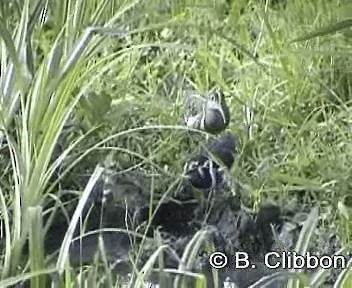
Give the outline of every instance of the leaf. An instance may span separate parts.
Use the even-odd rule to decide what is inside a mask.
[[[256,288],[277,286],[278,285],[274,283],[278,281],[283,281],[287,279],[298,279],[302,280],[305,279],[305,275],[303,273],[293,272],[279,272],[263,277],[259,280],[247,288]]]
[[[111,108],[108,112],[105,117],[109,123],[117,123],[126,117],[127,117],[133,113],[135,113],[133,115],[139,114],[141,110],[136,104],[130,101],[120,101],[117,103],[112,103]]]
[[[352,204],[351,202],[352,198],[350,195],[346,195],[343,199],[338,202],[338,209],[341,215],[343,215],[346,219],[347,220],[351,219],[352,213]]]
[[[80,218],[85,205],[93,189],[95,184],[99,178],[103,171],[102,167],[97,166],[95,170],[91,176],[85,188],[70,222],[69,226],[66,233],[61,247],[56,265],[56,268],[60,276],[64,271],[65,265],[68,258],[69,251],[70,245],[75,229]]]
[[[35,207],[30,207],[28,211],[29,216],[32,227],[29,231],[29,250],[31,261],[30,260],[31,271],[34,272],[39,271],[45,268],[44,260],[43,241],[44,235],[43,231],[42,206],[37,206]],[[36,287],[45,287],[45,279],[43,276],[39,277],[40,276],[31,278],[31,286]]]
[[[103,118],[109,111],[111,107],[112,99],[107,93],[89,93],[86,97],[82,97],[81,100],[81,104],[87,117],[91,123],[92,124],[99,124]]]
[[[299,255],[305,255],[307,251],[308,245],[318,222],[318,220],[319,212],[318,207],[314,207],[311,211],[307,218],[307,220],[305,221],[301,231],[295,248],[295,252]],[[298,280],[290,280],[287,286],[291,288],[296,287],[300,287],[299,282]],[[297,269],[297,273],[303,272],[302,269]]]
[[[208,231],[198,231],[192,238],[187,245],[184,251],[180,262],[178,268],[179,271],[188,271],[192,268],[192,264],[194,263],[197,256],[200,250],[201,245],[203,244],[206,238]],[[177,276],[174,283],[175,287],[179,287],[184,280],[184,279],[179,276]]]
[[[352,19],[348,19],[344,20],[322,28],[312,32],[300,37],[296,38],[295,39],[291,41],[291,43],[303,41],[312,39],[320,36],[324,36],[335,33],[339,31],[347,28],[352,27]]]
[[[310,286],[313,287],[321,287],[328,276],[331,275],[332,271],[331,269],[318,268],[318,270],[314,272],[314,273],[310,279]],[[347,247],[344,247],[335,253],[334,252],[334,256],[341,255],[347,251],[348,251]],[[342,271],[341,275],[343,273]]]
[[[351,265],[349,262],[349,264],[339,275],[333,287],[336,288],[345,288],[352,287],[352,278]]]

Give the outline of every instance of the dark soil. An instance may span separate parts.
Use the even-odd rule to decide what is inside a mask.
[[[218,270],[221,285],[226,281],[234,283],[240,288],[247,287],[263,277],[282,270],[276,269],[268,269],[263,262],[264,254],[270,251],[292,251],[309,208],[298,203],[294,209],[290,211],[273,203],[263,203],[256,212],[248,209],[241,203],[240,190],[235,192],[229,172],[235,160],[237,139],[230,133],[226,132],[209,142],[205,148],[198,149],[186,164],[185,174],[188,176],[170,197],[165,197],[151,208],[148,192],[138,171],[129,171],[127,175],[109,167],[96,185],[81,217],[87,221],[87,230],[91,231],[101,228],[120,228],[145,234],[148,238],[138,264],[140,268],[161,243],[168,244],[175,253],[165,253],[164,264],[166,268],[177,268],[186,247],[199,230],[207,231],[207,236],[193,264],[192,271],[206,274],[209,287],[213,287],[212,269],[209,263],[209,247],[226,254],[230,260],[226,268]],[[126,275],[131,269],[129,256],[141,242],[141,238],[135,237],[131,233],[106,231],[101,232],[108,260],[115,264],[120,274]],[[71,245],[70,254],[72,264],[92,263],[98,250],[98,234],[94,233],[79,239],[74,240]],[[45,245],[47,253],[53,253],[58,250],[67,228],[68,223],[64,216],[59,214],[47,234]],[[237,269],[233,260],[237,252],[246,252],[256,268]],[[338,244],[331,242],[325,252],[330,253],[336,252]],[[269,287],[284,287],[285,280],[277,281]],[[79,236],[82,230],[78,226],[73,237]],[[158,282],[158,278],[155,274],[150,280]],[[160,237],[159,242],[154,239],[157,233]],[[324,249],[313,244],[318,249]],[[278,235],[276,239],[273,232]]]

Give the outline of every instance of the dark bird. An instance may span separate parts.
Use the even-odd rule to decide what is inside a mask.
[[[187,175],[192,185],[196,188],[204,189],[215,188],[219,184],[224,182],[226,177],[223,169],[216,163],[210,158],[206,156],[199,156],[196,160],[192,160],[188,165],[187,170],[188,168]]]
[[[277,230],[280,230],[283,223],[281,216],[281,210],[279,206],[271,203],[266,203],[261,205],[256,217],[256,225],[259,236],[263,245],[263,249],[267,252],[270,250],[274,242],[272,231],[272,227],[276,227]]]
[[[202,130],[213,134],[217,134],[225,130],[228,125],[230,121],[230,112],[226,102],[224,94],[220,91],[213,91],[205,97],[199,94],[191,94],[186,96],[185,107],[185,114],[184,121],[187,126],[191,128]]]
[[[236,152],[236,137],[229,132],[221,135],[220,137],[209,142],[207,146],[199,152],[186,163],[185,171],[193,187],[201,189],[216,189],[222,186],[227,180],[226,169],[230,170],[234,162],[234,155]]]

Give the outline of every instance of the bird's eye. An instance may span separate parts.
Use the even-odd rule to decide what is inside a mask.
[[[210,100],[215,101],[217,101],[218,97],[217,98],[217,94],[218,93],[215,92],[211,93],[210,98]]]
[[[215,91],[211,93],[210,96],[210,100],[215,102],[220,103],[221,101],[221,95],[219,91]]]

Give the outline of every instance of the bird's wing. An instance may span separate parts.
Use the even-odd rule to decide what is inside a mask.
[[[185,97],[184,104],[184,113],[186,118],[193,116],[202,112],[203,107],[206,102],[206,100],[201,94],[197,93],[192,93],[188,92]]]

